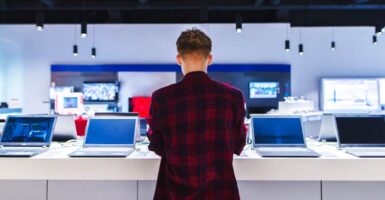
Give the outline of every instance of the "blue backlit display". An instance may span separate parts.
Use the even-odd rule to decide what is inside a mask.
[[[304,141],[300,118],[253,118],[254,144],[270,144],[274,145],[285,144],[304,144]]]
[[[8,143],[25,143],[29,142],[46,143],[50,142],[53,127],[55,118],[53,117],[9,117],[5,126],[1,142]]]
[[[113,119],[115,118],[107,119],[100,119],[94,118],[96,119],[90,119],[89,122],[86,139],[85,144],[134,144],[136,123],[136,119]]]

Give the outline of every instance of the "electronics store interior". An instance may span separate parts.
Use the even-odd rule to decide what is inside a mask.
[[[243,152],[233,157],[233,166],[241,200],[385,200],[385,2],[368,0],[323,1],[231,0],[222,1],[208,0],[197,1],[177,0],[166,1],[156,0],[88,0],[78,1],[56,0],[0,0],[0,200],[65,200],[70,199],[93,200],[146,200],[154,198],[161,157],[149,150],[148,123],[153,91],[184,80],[184,74],[175,60],[177,54],[176,41],[182,31],[194,28],[201,30],[211,38],[213,62],[208,68],[208,75],[211,79],[232,85],[242,92],[245,103],[245,124],[247,136]]]

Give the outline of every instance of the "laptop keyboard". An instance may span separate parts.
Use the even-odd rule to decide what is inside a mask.
[[[306,148],[292,147],[260,147],[262,148],[257,148],[258,151],[265,152],[306,152],[310,151],[310,150]]]
[[[39,149],[35,148],[0,148],[0,152],[1,154],[11,152],[36,152],[45,151],[44,149],[40,148]]]

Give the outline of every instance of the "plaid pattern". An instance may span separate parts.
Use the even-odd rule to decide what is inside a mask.
[[[218,199],[223,200],[228,199],[235,200],[240,198],[232,164],[234,154],[240,154],[245,144],[246,131],[244,125],[244,119],[245,115],[243,95],[238,89],[222,83],[211,80],[205,72],[191,72],[186,75],[182,81],[158,90],[153,93],[148,121],[150,128],[148,135],[150,142],[149,149],[162,157],[154,199],[159,200],[188,200]]]

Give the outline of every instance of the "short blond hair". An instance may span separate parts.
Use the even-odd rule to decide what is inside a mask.
[[[193,53],[197,53],[201,54],[206,57],[211,53],[212,47],[212,42],[209,36],[208,36],[202,31],[196,28],[192,28],[182,32],[176,42],[177,50],[179,54],[183,56],[186,54]]]

